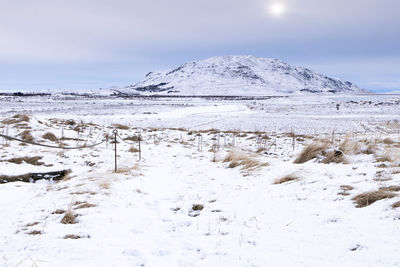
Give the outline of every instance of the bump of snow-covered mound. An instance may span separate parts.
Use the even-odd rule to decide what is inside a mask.
[[[213,96],[255,96],[299,94],[354,94],[366,92],[350,82],[340,80],[335,78],[331,78],[302,67],[295,67],[276,59],[261,58],[250,56],[218,56],[199,61],[194,61],[181,65],[175,69],[159,72],[149,72],[143,80],[133,85],[116,90],[123,94],[160,95]]]

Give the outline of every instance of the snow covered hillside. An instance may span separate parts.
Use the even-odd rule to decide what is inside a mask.
[[[301,67],[294,67],[286,63],[276,59],[259,58],[251,56],[220,56],[199,61],[195,61],[184,64],[175,69],[161,72],[151,72],[140,82],[125,88],[117,89],[118,92],[126,94],[189,95],[247,96],[301,94],[352,94],[366,92],[350,82],[328,77],[305,68]]]

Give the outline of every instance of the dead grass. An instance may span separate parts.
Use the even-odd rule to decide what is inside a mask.
[[[70,210],[68,210],[64,215],[64,216],[61,221],[62,224],[73,224],[77,223],[76,220],[77,215],[75,214]]]
[[[132,141],[136,142],[139,141],[139,136],[137,135],[132,135],[134,136],[129,136],[123,139],[127,141]]]
[[[375,155],[375,158],[376,162],[392,162],[393,160],[392,154],[388,151],[385,151],[383,154],[379,155]]]
[[[54,211],[50,214],[64,214],[66,211],[62,209],[58,209]]]
[[[121,130],[126,130],[130,129],[130,127],[126,125],[120,124],[112,124],[113,127]]]
[[[105,189],[110,189],[110,182],[106,181],[102,182],[99,184],[99,186],[100,188]]]
[[[343,152],[339,150],[334,150],[326,153],[325,157],[322,161],[322,163],[326,164],[335,163],[342,163],[347,164],[348,162],[344,156]]]
[[[29,235],[41,235],[42,233],[42,232],[37,230],[33,230],[33,231],[26,233]]]
[[[82,195],[87,194],[92,195],[96,195],[96,192],[88,191],[79,191],[77,192],[72,192],[71,195]]]
[[[30,223],[25,226],[26,227],[31,227],[39,224],[39,222],[32,222],[34,223]]]
[[[341,184],[340,189],[346,191],[350,191],[354,189],[354,187],[349,185],[342,185]]]
[[[392,192],[399,192],[400,190],[400,186],[396,185],[394,185],[392,186],[381,187],[378,189]]]
[[[42,138],[48,140],[55,142],[58,142],[58,138],[52,133],[50,132],[46,132],[43,136],[42,134]]]
[[[354,189],[354,187],[349,185],[343,185],[339,187],[342,191],[338,193],[338,195],[347,196],[351,194],[347,191],[350,191]]]
[[[393,198],[394,197],[398,195],[394,193],[386,190],[378,189],[380,190],[362,193],[352,198],[352,199],[355,204],[357,208],[362,208],[370,205],[377,201],[385,199]]]
[[[6,160],[8,162],[18,164],[22,164],[20,163],[24,162],[31,165],[40,166],[45,165],[45,163],[40,161],[38,161],[42,159],[42,157],[41,156],[37,156],[33,157],[24,157],[14,158]]]
[[[76,207],[75,206],[75,210],[80,209],[89,208],[96,207],[96,205],[88,203],[83,203],[81,204]]]
[[[128,151],[128,152],[135,153],[139,152],[139,149],[135,148],[136,147],[131,146]]]
[[[29,116],[24,114],[17,114],[12,117],[7,119],[2,120],[2,123],[7,125],[12,124],[23,122],[29,122],[30,120]]]
[[[398,208],[400,207],[400,201],[398,201],[394,203],[393,202],[392,207],[393,209]]]
[[[226,156],[223,161],[224,163],[230,162],[228,166],[228,168],[234,168],[242,165],[242,169],[249,169],[261,167],[266,166],[269,164],[267,163],[261,163],[256,159],[253,158],[248,155],[242,153],[236,152],[229,152]]]
[[[277,179],[272,183],[275,184],[281,184],[286,183],[291,181],[295,181],[300,179],[299,177],[293,174],[288,174],[290,175],[287,175],[281,178]]]
[[[203,204],[193,204],[192,206],[192,210],[196,211],[200,211],[203,210],[204,206]]]
[[[315,158],[324,151],[328,148],[328,143],[322,142],[315,142],[305,147],[298,157],[295,159],[294,163],[297,164],[301,164],[306,162]]]
[[[387,145],[390,145],[395,143],[395,141],[394,141],[390,138],[386,138],[382,140],[383,143]]]
[[[30,130],[26,130],[22,132],[18,135],[18,136],[23,140],[27,142],[33,142],[34,140],[33,135],[32,137],[31,132]]]

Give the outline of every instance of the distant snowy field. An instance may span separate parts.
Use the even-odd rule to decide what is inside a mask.
[[[253,100],[222,100],[175,98],[135,99],[62,97],[0,97],[0,133],[43,145],[71,147],[88,145],[107,140],[98,146],[73,150],[65,150],[25,144],[0,138],[0,181],[30,173],[72,170],[65,180],[55,182],[40,180],[35,183],[11,182],[0,184],[0,266],[400,266],[400,195],[400,95],[365,95],[361,96],[301,96]],[[304,148],[317,143],[314,157],[304,163],[294,164]],[[116,127],[121,138],[117,143],[118,173],[114,172],[114,146],[111,133]],[[138,161],[138,132],[141,136],[142,161]],[[62,222],[66,213],[76,216],[69,225]]]
[[[95,122],[101,125],[108,125],[114,123],[124,123],[133,127],[184,128],[192,130],[216,128],[222,130],[281,132],[288,132],[292,130],[298,133],[317,133],[357,131],[379,131],[382,123],[399,119],[400,109],[400,95],[352,95],[350,96],[298,96],[271,98],[267,100],[210,100],[198,98],[187,98],[123,99],[119,98],[111,99],[102,99],[63,97],[44,97],[0,98],[0,115],[5,116],[18,113],[32,114],[38,118],[70,118],[81,119],[86,122]]]

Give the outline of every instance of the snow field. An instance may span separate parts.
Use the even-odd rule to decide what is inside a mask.
[[[264,266],[268,265],[289,266],[378,266],[398,266],[399,243],[398,238],[399,209],[391,207],[400,197],[380,200],[363,208],[356,208],[352,198],[361,193],[377,190],[381,187],[399,185],[400,173],[398,129],[395,124],[381,124],[386,134],[360,133],[346,134],[336,133],[331,144],[332,132],[325,135],[296,135],[294,146],[290,133],[255,132],[191,131],[180,129],[151,128],[118,130],[123,138],[134,136],[140,131],[143,138],[142,147],[143,160],[139,162],[137,153],[128,152],[131,147],[137,148],[137,143],[131,145],[121,142],[117,144],[119,172],[114,173],[113,143],[102,144],[94,148],[69,151],[49,149],[30,145],[22,146],[17,142],[3,141],[0,151],[0,176],[67,169],[73,170],[67,179],[56,183],[41,181],[34,184],[20,182],[0,184],[0,200],[3,219],[0,223],[0,263],[5,266],[135,266]],[[23,130],[30,130],[35,141],[58,144],[41,138],[44,132],[62,133],[70,139],[59,141],[68,146],[77,146],[103,139],[105,134],[110,135],[113,127],[95,123],[76,120],[74,124],[62,118],[49,120],[41,116],[30,116],[29,122],[20,122],[8,125],[8,134],[15,137]],[[321,138],[330,147],[343,150],[348,164],[322,164],[319,157],[302,164],[292,164],[305,146]],[[17,164],[7,160],[14,158],[40,156],[45,165]],[[64,214],[53,213],[60,209],[78,214],[75,224],[61,224]],[[298,179],[280,184],[274,184],[279,178],[292,175]],[[226,160],[230,152],[238,158],[236,164]],[[195,204],[203,205],[202,209],[192,210]],[[371,155],[365,152],[368,147],[372,150]]]

